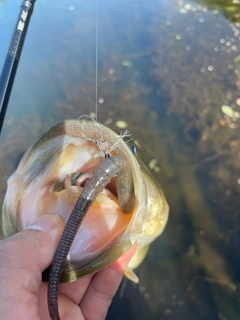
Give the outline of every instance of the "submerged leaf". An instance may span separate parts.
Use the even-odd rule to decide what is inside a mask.
[[[183,37],[179,34],[178,34],[175,36],[176,40],[181,40],[182,38]]]
[[[114,124],[117,126],[117,127],[123,129],[127,127],[127,123],[125,121],[119,120]]]
[[[223,113],[228,116],[231,117],[232,117],[234,112],[232,108],[230,106],[224,105],[221,107]]]
[[[131,62],[127,60],[123,60],[122,62],[122,66],[130,67],[132,64]]]
[[[228,6],[224,8],[225,10],[231,12],[231,11],[235,11],[237,9],[233,6]]]
[[[240,60],[240,55],[239,55],[237,56],[232,60],[236,63],[238,63]]]
[[[184,7],[186,10],[189,10],[193,7],[189,4],[185,4]]]
[[[154,169],[157,163],[157,160],[156,159],[152,159],[149,163],[149,167],[150,169]]]

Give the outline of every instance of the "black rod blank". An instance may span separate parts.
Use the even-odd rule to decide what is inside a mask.
[[[23,45],[28,26],[33,10],[34,4],[36,0],[24,0],[22,4],[19,16],[16,24],[12,38],[5,61],[3,67],[0,78],[0,135],[1,133],[3,124],[11,92],[15,76]]]

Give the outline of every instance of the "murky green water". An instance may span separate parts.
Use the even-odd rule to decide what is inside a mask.
[[[196,1],[153,0],[119,1],[99,0],[99,75],[98,94],[104,101],[99,107],[98,120],[117,130],[115,122],[120,119],[126,121],[133,137],[139,141],[142,153],[146,160],[156,159],[161,171],[153,173],[161,184],[170,205],[170,219],[164,234],[153,244],[147,258],[137,271],[140,278],[139,286],[124,280],[113,302],[107,319],[126,320],[143,319],[234,320],[240,317],[240,296],[239,292],[240,272],[240,208],[239,203],[240,181],[240,151],[239,129],[240,105],[240,1]],[[42,131],[59,120],[75,118],[95,110],[95,1],[59,1],[51,2],[42,0],[36,2],[14,86],[0,143],[0,197],[2,202],[6,188],[7,177],[14,171],[23,153]],[[0,3],[0,61],[3,62],[21,2],[6,0]]]

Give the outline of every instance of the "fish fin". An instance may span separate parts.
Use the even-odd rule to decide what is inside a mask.
[[[137,276],[133,271],[131,268],[128,267],[126,268],[124,273],[127,278],[135,283],[138,283],[139,282],[139,278]]]

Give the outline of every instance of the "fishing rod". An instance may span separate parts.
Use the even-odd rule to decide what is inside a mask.
[[[0,78],[0,135],[2,130],[2,129],[7,108],[10,96],[16,73],[24,42],[25,37],[28,27],[33,10],[34,6],[35,0],[24,0],[21,6],[20,12],[14,31],[5,61],[3,67]]]

